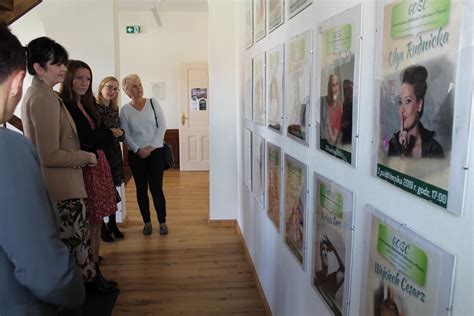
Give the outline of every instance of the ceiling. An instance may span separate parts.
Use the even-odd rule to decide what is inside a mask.
[[[118,0],[120,10],[137,10],[139,11],[144,10],[148,10],[157,7],[161,11],[207,11],[208,7],[207,0]]]

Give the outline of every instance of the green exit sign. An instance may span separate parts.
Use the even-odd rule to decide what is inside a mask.
[[[140,26],[126,26],[126,33],[129,34],[136,34],[140,33]]]

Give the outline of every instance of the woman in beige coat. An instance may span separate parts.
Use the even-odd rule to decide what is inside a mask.
[[[95,165],[97,161],[95,154],[80,150],[80,145],[75,124],[73,120],[62,101],[53,89],[56,84],[62,83],[67,69],[68,53],[61,45],[46,37],[42,37],[34,40],[28,44],[27,50],[28,72],[34,76],[31,87],[27,91],[22,104],[22,114],[25,136],[30,139],[37,149],[44,179],[50,195],[57,205],[61,239],[69,248],[81,270],[83,278],[89,289],[101,292],[107,292],[108,287],[97,280],[92,256],[89,229],[89,223],[86,217],[85,201],[86,193],[83,180],[82,167]]]

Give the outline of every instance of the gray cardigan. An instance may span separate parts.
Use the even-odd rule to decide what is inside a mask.
[[[58,305],[70,308],[78,308],[86,298],[81,276],[67,247],[59,240],[54,209],[44,184],[36,153],[32,145],[20,134],[0,128],[0,312],[1,316],[16,315],[54,315]]]

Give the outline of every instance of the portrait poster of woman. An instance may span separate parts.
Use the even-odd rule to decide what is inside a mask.
[[[308,6],[314,1],[311,0],[287,0],[289,4],[288,6],[289,8],[289,17],[291,18],[293,17],[304,9]]]
[[[266,16],[266,6],[265,4],[266,0],[253,0],[254,8],[254,36],[255,42],[256,42],[265,37],[266,33],[266,20],[265,22]]]
[[[265,71],[264,67],[265,61],[265,55],[264,53],[255,57],[253,63],[253,98],[254,118],[254,122],[260,125],[265,125]]]
[[[244,64],[244,118],[247,120],[251,121],[252,119],[252,100],[253,84],[252,80],[253,76],[253,70],[252,66],[253,64],[253,60],[248,58]]]
[[[376,315],[392,315],[407,316],[430,315],[450,315],[450,308],[452,304],[452,289],[454,274],[455,256],[421,236],[406,226],[367,204],[368,227],[366,235],[366,253],[362,278],[360,309],[359,315],[371,316]]]
[[[249,129],[244,129],[243,152],[244,158],[243,156],[244,172],[244,181],[250,191],[252,191],[252,133]]]
[[[312,33],[310,29],[291,38],[287,46],[286,63],[285,62],[286,72],[286,101],[285,114],[287,135],[291,138],[308,145],[308,134],[311,78],[312,52]]]
[[[265,193],[265,189],[264,191],[265,183],[265,139],[258,135],[254,133],[252,143],[253,150],[252,169],[252,187],[255,198],[260,206],[264,209]]]
[[[457,214],[461,214],[463,202],[466,171],[463,167],[466,162],[469,121],[470,93],[472,89],[472,76],[460,78],[458,68],[464,64],[460,58],[460,43],[467,40],[467,36],[461,39],[462,1],[443,1],[425,2],[414,10],[409,10],[411,1],[386,2],[378,5],[379,15],[378,23],[380,31],[380,54],[376,55],[376,70],[379,86],[376,97],[379,121],[377,156],[377,165],[374,171],[378,177],[408,192]],[[416,19],[417,24],[408,24],[412,19]]]
[[[335,315],[349,315],[350,287],[351,255],[352,244],[353,206],[353,193],[315,172],[314,181],[314,211],[312,275],[312,284]]]
[[[284,0],[268,0],[268,33],[272,32],[276,28],[284,23],[284,11],[285,7],[284,4]]]
[[[254,23],[253,18],[253,0],[245,0],[245,45],[247,49],[251,47],[253,44],[253,27]]]
[[[280,133],[282,132],[283,116],[283,85],[284,63],[284,44],[280,44],[267,52],[266,84],[267,84],[266,90],[267,126],[272,130]]]
[[[321,47],[320,60],[320,78],[319,83],[320,87],[319,110],[319,129],[318,148],[324,152],[354,166],[356,161],[356,144],[358,103],[357,98],[358,93],[353,88],[358,87],[360,46],[360,18],[361,6],[358,5],[339,14],[321,23],[319,30],[319,47]]]
[[[284,172],[284,238],[287,245],[304,270],[304,264],[306,255],[305,242],[306,218],[307,198],[307,166],[301,162],[285,153]]]
[[[267,141],[267,209],[267,213],[270,219],[275,226],[278,232],[280,232],[280,217],[281,209],[280,205],[281,197],[281,148]]]

